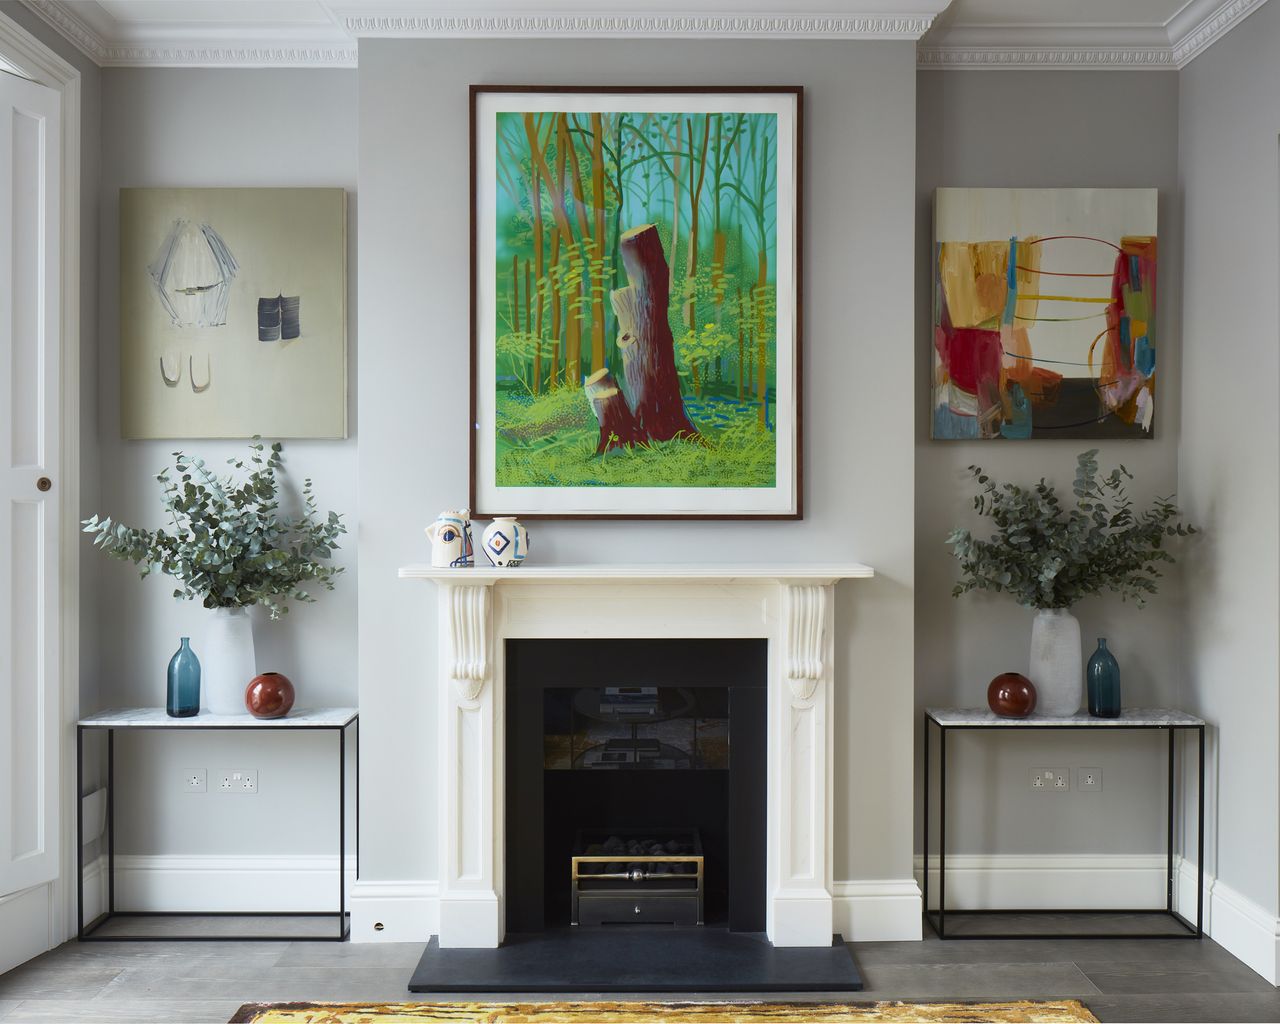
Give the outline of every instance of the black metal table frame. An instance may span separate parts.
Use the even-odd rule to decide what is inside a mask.
[[[86,730],[107,730],[106,822],[107,860],[107,910],[86,925],[84,918],[84,878],[83,799],[77,799],[77,939],[81,941],[345,941],[350,935],[350,922],[346,904],[346,754],[347,729],[355,726],[353,752],[355,756],[354,822],[355,830],[354,867],[359,878],[359,714],[342,725],[275,725],[254,719],[253,724],[119,726],[108,723],[77,725],[76,754],[77,795],[83,788],[84,737]],[[115,907],[114,766],[115,732],[118,728],[133,731],[278,731],[291,732],[334,731],[338,733],[339,769],[339,853],[338,866],[339,898],[337,911],[240,912],[236,911],[117,911]],[[110,920],[118,917],[201,917],[280,918],[333,917],[337,919],[337,933],[328,935],[197,935],[143,934],[103,935],[95,933]]]
[[[952,911],[953,916],[984,914],[1157,914],[1170,917],[1185,929],[1177,932],[1145,933],[1121,932],[1096,933],[1066,932],[1025,934],[1005,933],[946,934],[946,883],[945,864],[947,773],[946,734],[954,730],[1010,730],[1018,726],[973,724],[963,725],[944,725],[926,711],[924,727],[923,862],[923,902],[926,919],[940,939],[1126,939],[1141,938],[1198,939],[1203,936],[1205,807],[1205,724],[1159,724],[1091,726],[1087,723],[1026,726],[1027,730],[1089,730],[1096,732],[1115,730],[1165,730],[1168,734],[1168,750],[1166,882],[1166,909],[1113,910],[1109,908],[1094,910],[1070,909],[1066,910],[1018,909]],[[1196,918],[1194,924],[1174,908],[1175,877],[1174,856],[1175,737],[1180,730],[1198,732],[1198,784],[1197,883]],[[931,785],[929,732],[931,723],[939,729],[939,793],[938,910],[932,911],[929,904],[930,850],[929,796]]]

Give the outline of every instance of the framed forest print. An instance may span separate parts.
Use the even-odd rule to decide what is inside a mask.
[[[798,88],[573,88],[473,86],[471,90],[472,294],[471,499],[473,514],[600,518],[801,518],[800,274],[802,90]]]

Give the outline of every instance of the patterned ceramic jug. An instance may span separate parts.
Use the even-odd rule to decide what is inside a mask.
[[[432,567],[453,568],[472,567],[474,563],[469,509],[444,511],[425,531],[432,544]]]
[[[482,536],[482,548],[487,558],[495,567],[515,567],[520,565],[527,555],[529,545],[527,529],[514,517],[497,517],[485,530]]]

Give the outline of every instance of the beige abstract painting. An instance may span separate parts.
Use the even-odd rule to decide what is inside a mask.
[[[121,189],[120,198],[121,435],[129,439],[212,438],[344,438],[347,434],[346,270],[346,197],[344,189]]]

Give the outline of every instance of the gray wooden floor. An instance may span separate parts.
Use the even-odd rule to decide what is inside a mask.
[[[339,944],[296,942],[125,942],[69,943],[0,978],[0,1020],[7,1024],[30,1021],[141,1024],[149,1022],[226,1022],[241,1003],[272,1001],[404,1000],[407,980],[423,949],[420,944]],[[1121,940],[1015,941],[982,940],[941,942],[931,937],[922,942],[855,943],[851,948],[869,986],[857,999],[962,1000],[1033,998],[1079,998],[1103,1021],[1280,1021],[1280,993],[1209,939],[1201,941]]]

